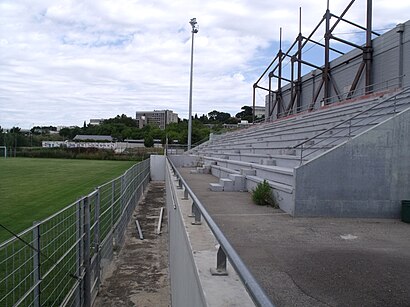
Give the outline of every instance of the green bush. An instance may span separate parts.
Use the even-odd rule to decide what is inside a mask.
[[[258,184],[256,188],[252,191],[252,199],[255,203],[256,204],[262,206],[271,206],[277,208],[278,208],[277,202],[276,201],[272,193],[269,183],[265,179],[264,181]]]

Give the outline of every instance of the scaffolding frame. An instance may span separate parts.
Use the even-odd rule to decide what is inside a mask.
[[[320,93],[324,92],[322,100],[325,105],[330,104],[331,92],[332,87],[339,101],[342,99],[336,82],[332,76],[332,70],[347,62],[358,58],[357,55],[347,59],[343,63],[331,67],[330,62],[330,52],[332,51],[344,56],[344,52],[336,48],[330,46],[331,40],[356,48],[362,51],[361,55],[362,59],[349,90],[347,97],[349,100],[353,96],[363,75],[365,78],[365,93],[369,94],[373,92],[372,83],[372,62],[373,58],[372,35],[381,36],[372,30],[372,0],[367,0],[366,17],[366,27],[343,18],[356,0],[351,0],[342,13],[338,16],[332,13],[329,8],[329,0],[328,0],[326,12],[314,29],[307,37],[302,35],[302,28],[301,24],[302,14],[301,8],[299,8],[299,33],[294,41],[285,53],[282,49],[282,28],[280,28],[279,47],[277,54],[262,74],[253,85],[253,121],[255,118],[255,97],[257,88],[268,92],[268,118],[270,118],[276,108],[277,117],[285,116],[301,110],[302,78],[302,66],[308,66],[320,71],[321,79],[318,88],[316,88],[308,109],[312,110],[319,101]],[[341,21],[365,31],[366,35],[366,40],[364,45],[360,46],[336,36],[333,32]],[[305,46],[309,42],[324,48],[324,61],[322,65],[318,65],[302,59],[302,53]],[[283,61],[289,57],[291,66],[291,74],[290,79],[283,77]],[[324,44],[311,39],[323,24],[325,28],[324,33]],[[288,102],[284,101],[282,85],[283,80],[290,84],[290,98]],[[268,74],[268,88],[259,85],[260,81]],[[272,91],[272,78],[277,79],[277,89]],[[332,18],[337,20],[331,25]]]

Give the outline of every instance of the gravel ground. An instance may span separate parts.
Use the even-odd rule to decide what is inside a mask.
[[[164,196],[165,190],[164,182],[150,182],[146,195],[138,205],[128,226],[127,227],[125,244],[113,262],[112,273],[104,280],[94,305],[98,307],[115,306],[170,306],[170,295],[168,261],[168,230],[166,209]],[[164,207],[163,221],[160,236],[156,233],[161,207]],[[143,232],[144,240],[140,240],[136,228],[135,219],[138,219]]]

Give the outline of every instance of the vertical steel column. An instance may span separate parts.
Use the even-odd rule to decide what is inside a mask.
[[[272,73],[271,71],[268,75],[268,106],[269,118],[273,113],[272,101],[271,88]]]
[[[283,60],[282,55],[283,57],[282,46],[282,28],[280,28],[280,46],[278,54],[278,89],[276,97],[277,114],[277,118],[278,118],[280,114],[280,110],[282,103],[281,101],[282,95],[281,89],[282,83],[281,84],[282,78],[282,64]]]
[[[253,124],[255,120],[255,106],[256,100],[255,102],[256,97],[255,99],[256,89],[256,84],[254,84],[253,87],[253,104],[252,119]]]
[[[303,37],[301,31],[302,31],[301,26],[302,10],[300,6],[299,11],[299,28],[298,45],[298,49],[297,58],[298,62],[297,69],[298,70],[297,74],[296,93],[297,97],[296,104],[296,112],[298,112],[302,109],[301,102],[301,97],[302,87],[301,89],[302,81],[302,62],[301,64],[302,58],[302,43]]]
[[[401,24],[397,25],[397,33],[399,33],[399,69],[398,67],[399,73],[399,87],[402,87],[403,85],[403,67],[404,61],[403,63],[404,58],[403,51],[403,38],[404,28],[404,24]]]
[[[40,248],[41,248],[40,243],[40,224],[37,222],[33,222],[34,227],[33,230],[33,246],[35,250],[34,249],[33,260],[33,282],[34,286],[33,295],[33,307],[37,307],[41,306],[40,296],[41,292],[40,288],[41,278],[41,270],[40,272],[41,267]]]
[[[372,0],[367,0],[367,6],[366,29],[366,45],[363,52],[363,55],[366,66],[365,75],[365,93],[368,94],[372,92],[373,91],[372,86],[373,82],[372,77],[372,55],[373,51],[372,46],[372,41],[371,37],[372,31]]]
[[[83,198],[84,216],[84,268],[85,272],[84,279],[84,307],[91,307],[91,274],[90,251],[90,207],[88,197]]]
[[[327,2],[327,8],[324,18],[325,16],[325,33],[324,37],[325,41],[325,56],[324,54],[325,60],[323,73],[324,91],[324,97],[323,95],[324,105],[329,104],[330,92],[330,85],[329,81],[330,75],[329,77],[330,71],[330,40],[331,36],[330,27],[330,19],[331,17],[329,7],[329,0]]]

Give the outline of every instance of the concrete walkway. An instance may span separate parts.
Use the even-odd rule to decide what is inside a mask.
[[[166,209],[164,196],[165,190],[164,182],[150,182],[145,196],[137,206],[129,225],[127,226],[125,244],[115,259],[111,276],[104,281],[96,300],[94,306],[101,307],[133,306],[144,307],[156,306],[161,307],[170,306],[170,293],[168,273],[168,239],[167,216],[166,211],[164,211],[164,219],[162,223],[162,232],[160,235],[156,234],[160,211],[161,206]],[[135,221],[137,217],[143,232],[144,240],[140,240],[137,233]]]
[[[255,277],[277,306],[410,306],[410,225],[397,220],[375,219],[293,218],[277,209],[256,206],[252,202],[250,193],[238,192],[211,192],[208,188],[210,182],[218,182],[218,178],[205,174],[190,174],[190,168],[180,168],[179,171],[229,240]]]

